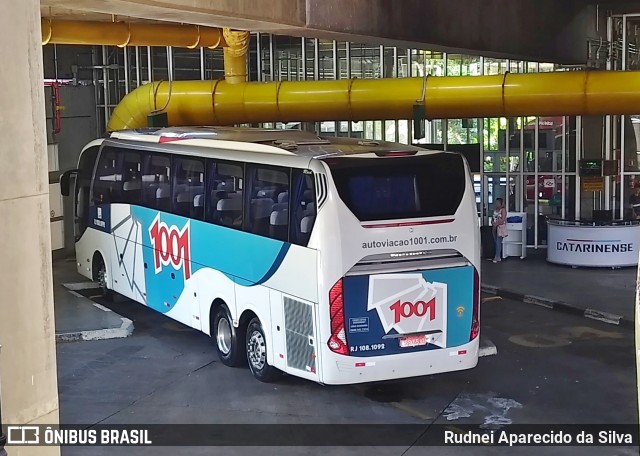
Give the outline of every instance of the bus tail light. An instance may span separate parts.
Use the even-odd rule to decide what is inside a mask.
[[[479,335],[480,325],[479,317],[480,315],[480,284],[479,275],[477,269],[474,269],[473,301],[472,323],[471,327],[470,336],[470,341],[473,341]]]
[[[346,339],[344,312],[343,281],[341,277],[334,285],[329,292],[330,312],[331,335],[328,342],[329,349],[335,353],[345,355],[349,355],[349,350]]]

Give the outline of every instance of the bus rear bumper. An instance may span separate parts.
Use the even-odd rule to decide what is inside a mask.
[[[479,349],[479,336],[472,341],[461,346],[403,354],[368,357],[345,356],[336,354],[327,349],[323,354],[322,383],[331,385],[352,384],[390,380],[414,377],[470,369],[477,365]]]

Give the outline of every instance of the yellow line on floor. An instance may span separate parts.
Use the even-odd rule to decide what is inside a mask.
[[[397,409],[402,411],[410,415],[425,421],[429,421],[434,419],[433,417],[423,413],[421,411],[417,410],[412,407],[408,406],[408,405],[397,402],[391,402],[390,405]]]

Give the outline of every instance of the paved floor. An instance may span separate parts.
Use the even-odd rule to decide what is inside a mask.
[[[54,308],[56,324],[56,341],[61,342],[66,342],[78,340],[92,340],[119,337],[125,337],[131,334],[133,327],[132,322],[107,308],[96,303],[86,297],[99,297],[100,293],[96,286],[76,272],[75,259],[56,260],[53,265],[54,299]]]
[[[369,385],[326,387],[288,376],[275,384],[263,384],[253,379],[247,368],[229,368],[221,364],[208,337],[132,302],[102,303],[135,322],[136,330],[130,338],[58,344],[58,362],[61,422],[82,424],[151,423],[401,423],[428,425],[442,423],[454,425],[481,424],[493,420],[502,423],[637,423],[637,401],[632,330],[557,312],[549,319],[550,310],[493,297],[485,302],[482,309],[482,331],[498,345],[498,356],[482,358],[477,368],[463,372]],[[229,454],[259,454],[413,455],[426,454],[453,455],[469,454],[506,455],[515,453],[511,448],[473,448],[457,447],[437,448],[405,446],[372,448],[351,447],[283,448],[274,447],[256,448],[233,447],[219,448],[163,448],[69,447],[63,449],[62,455]],[[519,450],[520,454],[551,455],[638,455],[638,448],[537,447]]]
[[[637,268],[610,269],[602,268],[578,268],[556,265],[546,262],[546,250],[529,250],[527,259],[509,258],[494,265],[491,261],[482,261],[482,283],[518,294],[537,296],[550,300],[559,301],[584,309],[593,309],[621,316],[626,320],[633,321],[636,277]]]

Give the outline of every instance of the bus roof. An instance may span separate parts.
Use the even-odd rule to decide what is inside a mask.
[[[169,127],[167,128],[148,128],[133,130],[125,130],[111,133],[111,138],[123,140],[155,143],[184,142],[184,145],[207,147],[220,147],[235,148],[232,143],[251,143],[266,146],[255,151],[289,155],[310,158],[322,158],[336,156],[377,153],[382,154],[421,151],[426,150],[415,146],[383,141],[364,140],[355,138],[323,137],[310,132],[294,130],[247,128],[223,127]],[[220,140],[227,144],[219,144]]]

